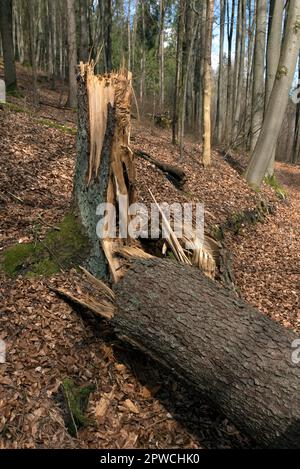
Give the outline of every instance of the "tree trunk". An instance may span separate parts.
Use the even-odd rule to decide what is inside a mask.
[[[35,17],[34,0],[28,0],[28,23],[29,29],[30,47],[30,51],[32,71],[33,87],[33,91],[34,103],[37,104],[39,103],[38,89],[37,84],[37,73],[36,54],[36,50],[35,43],[36,45],[35,36],[35,26],[34,19]]]
[[[79,79],[78,106],[78,137],[77,145],[78,151],[74,181],[74,210],[78,214],[89,240],[89,252],[86,263],[88,269],[93,275],[107,280],[109,271],[111,279],[116,280],[117,276],[117,266],[112,251],[113,239],[99,238],[96,228],[100,214],[97,216],[97,209],[103,202],[121,206],[120,199],[125,204],[124,211],[128,211],[128,205],[135,201],[134,177],[133,155],[129,147],[131,91],[131,74],[123,73],[106,75],[99,78],[95,76],[91,67],[86,65],[81,67]]]
[[[239,50],[239,57],[238,61],[239,65],[237,73],[236,82],[235,104],[234,117],[233,137],[236,141],[240,134],[242,129],[240,123],[241,112],[242,98],[242,94],[244,86],[244,76],[245,54],[245,44],[246,22],[246,0],[239,0],[239,39],[241,43]]]
[[[275,82],[270,98],[264,120],[263,126],[253,154],[246,172],[246,178],[249,183],[255,186],[260,186],[264,178],[275,148],[284,118],[288,102],[290,89],[292,84],[298,57],[300,45],[300,5],[298,0],[290,0],[288,10],[287,26],[282,47],[280,59]]]
[[[182,63],[182,48],[183,38],[184,20],[185,4],[185,0],[179,0],[178,14],[177,27],[177,34],[176,57],[175,85],[174,88],[173,111],[172,126],[172,144],[175,145],[178,134],[179,108],[180,82]]]
[[[267,50],[266,84],[265,109],[266,111],[274,84],[278,67],[280,57],[280,53],[282,37],[282,29],[284,5],[281,0],[271,0],[269,18],[269,26]],[[271,160],[267,170],[267,175],[272,176],[274,172],[274,168],[276,149],[275,145]]]
[[[67,14],[68,22],[67,20],[68,32],[68,52],[69,74],[69,95],[68,102],[69,106],[73,107],[77,107],[77,85],[76,78],[77,56],[76,33],[75,5],[75,0],[67,0]]]
[[[104,33],[104,43],[105,65],[105,72],[108,73],[112,71],[112,44],[111,37],[112,19],[111,0],[105,0],[104,5],[103,29]]]
[[[16,71],[15,67],[14,52],[13,40],[12,27],[12,0],[0,0],[0,30],[2,39],[2,43],[4,62],[5,82],[7,91],[12,91],[16,89],[17,85]]]
[[[235,4],[235,0],[232,0],[231,5],[231,14],[230,16],[229,0],[228,0],[227,5],[227,30],[228,52],[227,77],[227,87],[226,110],[226,137],[228,142],[231,143],[232,127],[232,109],[233,100],[232,96],[233,94],[232,79],[232,44],[234,25]]]
[[[203,137],[203,161],[204,167],[208,167],[211,163],[211,98],[212,88],[211,65],[212,32],[212,28],[214,13],[214,0],[207,0],[206,19],[206,42],[205,51],[204,74],[203,104],[203,130],[204,128]]]
[[[300,448],[300,397],[298,391],[300,380],[300,368],[292,363],[292,343],[297,338],[295,334],[243,302],[231,296],[228,291],[219,287],[194,268],[170,261],[154,259],[135,261],[123,279],[114,286],[118,309],[111,321],[120,337],[143,351],[181,377],[201,396],[205,396],[222,412],[261,446],[282,447]]]
[[[265,60],[266,32],[266,25],[267,5],[266,0],[257,0],[256,23],[255,49],[254,52],[253,83],[252,111],[251,122],[251,152],[253,152],[260,133],[261,127],[263,122],[264,104],[264,88]]]
[[[80,60],[84,62],[85,64],[88,60],[89,56],[89,46],[88,23],[88,7],[87,0],[80,0]]]
[[[298,145],[299,141],[300,121],[300,103],[299,101],[296,105],[295,120],[294,130],[293,143],[291,159],[291,163],[297,163],[298,157],[298,150],[299,152]],[[300,55],[299,53],[298,62],[298,84],[300,84]]]
[[[164,100],[165,102],[164,93],[164,34],[165,12],[165,7],[164,0],[160,0],[160,16],[159,39],[159,93],[159,112],[162,113],[164,112]]]
[[[218,88],[217,105],[216,121],[217,131],[217,142],[220,144],[223,138],[224,118],[223,114],[224,112],[224,107],[223,92],[224,70],[223,60],[224,58],[224,42],[225,26],[226,0],[221,0],[220,5],[220,38],[219,61]]]

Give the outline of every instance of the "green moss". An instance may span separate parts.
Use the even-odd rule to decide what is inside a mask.
[[[11,247],[4,251],[1,264],[5,273],[12,277],[22,274],[28,277],[43,276],[50,276],[56,274],[62,269],[67,269],[73,266],[79,265],[83,260],[88,251],[88,242],[81,226],[74,215],[70,214],[58,225],[58,230],[49,231],[44,240],[35,243],[23,244],[18,244]]]
[[[50,231],[45,238],[45,244],[51,252],[55,254],[55,259],[65,267],[69,267],[73,264],[83,259],[84,259],[87,249],[88,242],[82,227],[78,222],[76,218],[73,214],[68,214],[58,226],[59,230]]]
[[[59,266],[56,262],[50,259],[46,258],[42,260],[33,265],[32,266],[30,271],[26,276],[30,278],[32,277],[41,276],[45,276],[45,277],[57,274],[60,271]]]
[[[2,263],[3,269],[8,275],[12,276],[16,275],[21,272],[32,262],[35,257],[36,253],[35,252],[35,248],[33,243],[29,244],[18,244],[11,247],[7,249],[4,253],[3,259]]]
[[[69,127],[54,121],[48,119],[34,118],[32,111],[26,109],[21,107],[14,103],[13,103],[5,102],[7,103],[2,103],[3,107],[8,109],[14,112],[19,113],[26,113],[28,116],[33,117],[34,121],[49,128],[53,128],[58,130],[66,134],[72,135],[76,135],[77,133],[77,129],[72,127]],[[20,97],[22,96],[17,96]]]
[[[287,194],[285,190],[282,185],[281,185],[277,179],[274,174],[272,176],[270,175],[265,178],[265,183],[274,189],[275,192],[280,199],[285,200],[287,196]]]
[[[25,113],[26,111],[25,109],[13,103],[5,102],[7,103],[2,103],[3,107],[8,109],[17,113]]]
[[[279,80],[284,76],[287,76],[288,74],[288,68],[286,66],[282,66],[278,68],[276,75],[276,79]]]
[[[62,388],[66,403],[67,415],[66,423],[69,433],[76,438],[77,434],[77,430],[81,427],[87,426],[92,423],[84,414],[87,408],[90,394],[95,390],[95,386],[91,385],[79,387],[74,384],[73,380],[69,378],[65,378],[62,382]]]
[[[77,131],[76,128],[68,127],[64,125],[58,123],[51,120],[45,119],[36,119],[36,121],[40,124],[47,126],[47,127],[56,129],[62,131],[62,132],[67,134],[76,135]]]

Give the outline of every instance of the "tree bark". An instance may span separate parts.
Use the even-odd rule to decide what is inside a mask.
[[[207,0],[206,19],[206,43],[205,48],[204,71],[203,105],[203,161],[204,167],[208,167],[211,163],[211,100],[212,88],[211,65],[212,32],[212,28],[214,13],[214,0]]]
[[[232,0],[231,5],[231,15],[230,12],[230,4],[229,0],[227,2],[227,31],[228,53],[227,76],[227,86],[226,109],[226,137],[229,144],[231,142],[232,128],[232,107],[233,101],[232,97],[233,93],[232,84],[232,44],[234,25],[235,4],[235,0]]]
[[[97,209],[100,204],[109,203],[115,206],[120,204],[120,196],[125,197],[127,202],[125,210],[135,201],[133,154],[129,148],[131,92],[131,73],[125,73],[105,75],[101,77],[95,76],[91,66],[87,65],[81,67],[81,71],[78,80],[78,110],[77,157],[74,180],[74,210],[85,230],[89,243],[89,251],[86,261],[86,266],[91,273],[97,277],[107,280],[110,272],[111,279],[115,282],[117,275],[111,245],[115,241],[99,238],[96,227],[100,217],[97,213]]]
[[[266,0],[257,0],[256,21],[255,47],[254,54],[253,79],[252,113],[251,120],[251,152],[253,152],[260,133],[261,127],[263,122],[264,104],[264,85],[265,63],[266,30],[267,5]]]
[[[12,28],[12,0],[0,0],[0,30],[2,39],[2,43],[4,62],[5,81],[6,85],[7,91],[12,91],[16,89],[17,85],[16,70],[15,66],[14,53],[13,39]]]
[[[265,111],[267,107],[275,80],[280,57],[280,53],[282,37],[282,29],[284,5],[281,0],[271,0],[270,6],[268,38],[267,50],[266,73],[266,84]],[[274,172],[274,170],[276,147],[275,146],[270,163],[267,170],[267,175],[272,176]]]
[[[159,38],[159,92],[159,111],[161,114],[164,110],[165,99],[164,88],[164,36],[165,14],[165,7],[164,0],[160,0],[160,15]]]
[[[88,23],[88,5],[87,0],[80,0],[80,56],[81,62],[82,60],[85,64],[88,60],[89,56],[89,46]]]
[[[255,186],[260,186],[264,178],[275,148],[283,121],[288,102],[290,89],[292,84],[298,57],[300,45],[300,5],[298,0],[290,0],[289,4],[286,31],[282,47],[280,59],[275,82],[270,98],[264,120],[263,126],[253,154],[246,172],[246,178],[249,183]]]
[[[292,343],[298,336],[264,315],[215,284],[194,268],[170,261],[152,259],[135,261],[122,280],[114,286],[118,310],[111,321],[120,337],[143,351],[185,380],[200,396],[205,396],[222,412],[261,446],[292,448],[300,448],[300,397],[298,391],[300,380],[300,368],[292,363]]]
[[[224,121],[224,115],[223,117],[224,109],[223,87],[224,75],[224,67],[223,63],[224,55],[224,43],[225,25],[226,3],[227,0],[220,0],[220,38],[219,61],[218,88],[217,105],[216,119],[217,133],[217,142],[221,143],[223,137]]]
[[[68,52],[69,74],[69,94],[68,103],[70,107],[77,107],[77,88],[76,75],[77,59],[76,30],[75,7],[75,0],[67,0],[67,14],[68,22],[67,20],[68,30]]]

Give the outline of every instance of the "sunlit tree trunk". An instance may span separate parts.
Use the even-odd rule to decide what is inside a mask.
[[[210,166],[211,162],[211,100],[212,88],[211,65],[212,36],[212,27],[214,15],[214,0],[207,0],[206,19],[206,41],[205,48],[204,71],[204,79],[203,102],[203,130],[204,128],[203,137],[203,161],[204,167]]]
[[[266,110],[271,94],[275,79],[279,61],[282,37],[283,17],[284,5],[282,0],[271,0],[270,4],[268,37],[266,69],[266,85],[265,110]],[[272,157],[266,174],[272,176],[274,172],[274,167],[276,150],[275,146]]]
[[[298,57],[300,45],[300,4],[299,0],[290,0],[288,8],[286,31],[284,38],[278,67],[276,77],[267,108],[262,129],[248,167],[246,173],[246,178],[249,183],[256,186],[260,185],[264,178],[276,145],[283,121],[287,106]]]
[[[220,38],[219,61],[218,88],[217,105],[216,121],[217,129],[217,140],[220,144],[223,138],[224,120],[224,108],[223,93],[224,71],[223,59],[224,57],[224,44],[225,24],[225,20],[226,4],[227,0],[220,0]]]
[[[258,139],[263,120],[264,108],[264,91],[265,87],[264,83],[265,65],[266,30],[267,10],[267,4],[266,0],[257,0],[256,23],[256,28],[255,45],[254,56],[253,79],[252,106],[251,127],[251,152],[253,152]]]

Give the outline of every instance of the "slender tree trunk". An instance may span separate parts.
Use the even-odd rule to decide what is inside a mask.
[[[112,71],[112,46],[111,37],[112,21],[112,17],[111,0],[105,0],[104,5],[104,21],[103,25],[104,29],[104,46],[105,60],[105,64],[106,68],[105,69],[106,73],[108,73]]]
[[[294,131],[293,146],[292,150],[291,163],[297,163],[298,159],[298,155],[299,151],[298,148],[300,128],[300,103],[299,101],[296,105],[295,122]],[[300,55],[299,53],[298,62],[298,84],[300,84]]]
[[[242,101],[242,95],[244,88],[244,81],[245,59],[245,43],[246,21],[246,0],[239,0],[239,39],[240,43],[238,63],[237,69],[236,82],[235,105],[234,117],[233,138],[236,140],[238,138],[242,128],[240,124],[241,111]]]
[[[67,13],[68,39],[68,53],[69,75],[69,95],[68,102],[69,106],[73,107],[77,107],[77,83],[76,79],[77,57],[76,32],[75,6],[75,0],[67,0]]]
[[[87,0],[80,0],[80,60],[84,62],[85,64],[88,60],[89,56],[89,45],[88,22],[88,7]]]
[[[211,65],[212,36],[212,29],[214,14],[214,0],[207,0],[206,19],[206,43],[205,48],[204,71],[204,81],[203,104],[203,126],[204,130],[203,137],[203,161],[204,167],[208,167],[211,163],[211,100],[212,88]]]
[[[141,17],[142,25],[142,31],[141,52],[141,69],[140,90],[140,102],[142,107],[143,107],[145,91],[146,66],[146,62],[145,47],[146,47],[145,40],[145,0],[141,0],[141,13],[142,19]]]
[[[183,88],[182,99],[180,107],[180,157],[183,158],[183,143],[185,131],[185,124],[187,103],[187,99],[188,83],[190,79],[191,73],[190,75],[191,68],[192,58],[194,47],[196,37],[200,23],[200,15],[197,15],[197,18],[195,18],[195,23],[192,29],[192,35],[191,40],[188,46],[188,53],[187,60],[185,66],[186,69],[183,78]]]
[[[49,71],[52,87],[52,89],[55,89],[55,74],[56,52],[55,44],[54,23],[54,19],[55,5],[53,1],[52,0],[48,0],[48,15],[49,35],[50,39],[49,50]]]
[[[178,10],[177,33],[176,59],[175,85],[174,90],[173,109],[172,130],[172,144],[175,145],[177,140],[178,132],[179,108],[178,110],[179,104],[180,82],[182,63],[182,40],[184,25],[185,0],[179,0]]]
[[[227,91],[226,114],[226,137],[228,142],[231,142],[232,128],[232,122],[233,116],[232,118],[233,102],[233,88],[232,65],[232,43],[234,27],[235,5],[235,0],[232,0],[231,7],[231,16],[230,14],[230,10],[229,6],[230,0],[228,0],[227,5],[227,19],[228,23],[227,28],[228,52],[227,77]]]
[[[13,35],[12,30],[12,0],[0,0],[0,30],[2,39],[2,43],[4,62],[4,67],[5,79],[6,87],[7,91],[14,91],[17,87],[17,83],[15,63],[14,54]]]
[[[264,91],[265,87],[264,83],[265,65],[266,30],[267,8],[267,4],[266,0],[257,0],[256,23],[255,49],[254,54],[253,83],[252,113],[251,122],[251,152],[253,152],[258,138],[263,121],[264,105]]]
[[[220,0],[220,38],[219,61],[218,89],[217,104],[216,120],[217,132],[217,142],[221,143],[223,138],[224,120],[224,110],[223,93],[224,71],[223,58],[224,60],[224,42],[225,26],[225,22],[226,4],[227,0]]]
[[[138,14],[139,0],[135,0],[135,11],[133,24],[132,41],[132,69],[134,72],[135,68],[135,64],[136,46],[136,40],[137,28]]]
[[[131,48],[131,27],[130,23],[131,13],[131,2],[132,1],[128,0],[128,4],[127,23],[127,40],[128,46],[127,51],[128,49],[127,60],[127,69],[130,70],[131,70],[131,53],[132,55]]]
[[[35,17],[34,0],[28,0],[28,18],[30,45],[30,51],[32,71],[33,83],[33,91],[34,103],[37,104],[39,103],[38,89],[37,84],[37,72],[36,55],[35,44],[36,46],[35,35],[35,26],[34,19]]]
[[[297,0],[290,0],[288,8],[288,13],[286,31],[283,42],[279,64],[276,75],[275,83],[272,90],[264,120],[263,126],[260,134],[253,154],[246,172],[246,178],[249,183],[256,186],[260,186],[264,178],[272,157],[274,149],[276,145],[288,103],[290,89],[292,85],[300,47],[300,2]]]
[[[282,38],[283,17],[284,7],[282,0],[271,0],[270,5],[268,36],[267,53],[266,72],[266,86],[265,109],[267,108],[274,84],[279,61]],[[276,148],[275,146],[270,163],[267,170],[267,175],[272,176],[274,172],[275,156],[276,152]]]
[[[164,94],[164,29],[165,9],[165,5],[164,0],[160,0],[160,20],[159,43],[159,106],[160,112],[163,112],[164,108],[164,103],[165,99]]]

